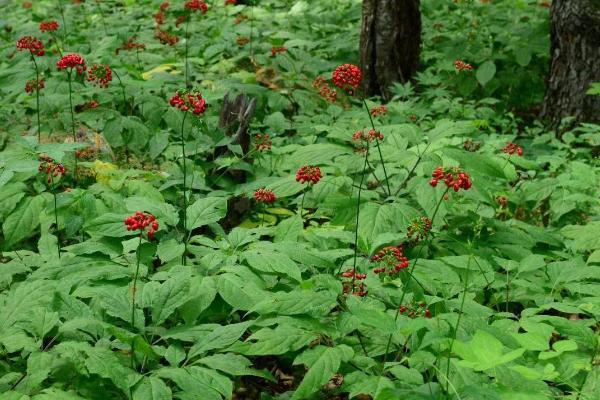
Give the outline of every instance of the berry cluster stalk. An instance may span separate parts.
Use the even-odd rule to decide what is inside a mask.
[[[352,286],[352,291],[354,292],[355,287],[356,267],[357,263],[358,247],[358,232],[359,226],[360,208],[362,189],[366,172],[370,147],[368,141],[365,156],[365,160],[361,176],[361,180],[358,189],[357,201],[356,212],[356,224],[355,228],[354,249],[353,265]]]
[[[376,144],[378,151],[383,170],[386,182],[387,190],[388,195],[391,195],[391,191],[389,181],[382,154],[380,147],[380,143],[378,138],[375,138]],[[365,99],[363,97],[362,101],[368,114],[371,125],[373,130],[376,130],[374,122],[371,113],[371,111],[368,106]]]
[[[71,118],[72,136],[75,145],[77,143],[77,139],[75,129],[75,125],[74,112],[72,96],[73,91],[72,90],[72,68],[68,72],[69,97]],[[75,183],[77,182],[77,167],[78,161],[76,156],[75,158],[75,163],[73,175]]]
[[[413,273],[419,259],[421,253],[425,245],[429,243],[428,239],[430,232],[427,232],[427,236],[425,237],[423,242],[418,251],[414,262],[409,271],[409,276],[407,281],[403,288],[398,307],[395,316],[394,321],[397,321],[400,313],[400,307],[403,302],[408,289],[411,277],[414,280]],[[434,221],[436,216],[443,201],[450,188],[448,186],[442,195],[435,208],[432,216],[431,221]],[[392,340],[393,334],[390,334],[387,342],[383,360],[382,365],[382,374],[385,369],[385,363],[386,363],[390,345]]]
[[[181,147],[182,151],[183,173],[183,225],[184,237],[184,251],[182,255],[182,263],[185,267],[186,263],[187,249],[187,210],[187,178],[186,155],[185,151],[184,130],[187,112],[185,112],[182,120],[181,133]]]
[[[37,125],[38,130],[37,128],[38,143],[41,143],[41,134],[40,111],[40,102],[39,98],[40,84],[39,71],[37,63],[33,54],[31,54],[31,58],[34,64],[36,75],[36,103]]]
[[[139,238],[138,247],[136,253],[136,269],[133,281],[132,292],[132,300],[131,319],[131,323],[132,331],[135,332],[135,314],[136,300],[137,282],[139,274],[140,260],[140,250],[142,242],[142,231],[140,231]],[[135,369],[135,334],[131,341],[131,356],[130,360],[132,369]]]

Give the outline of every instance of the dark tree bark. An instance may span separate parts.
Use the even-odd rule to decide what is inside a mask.
[[[416,73],[419,62],[421,39],[421,27],[420,0],[364,0],[360,50],[360,63],[364,74],[363,89],[367,95],[382,95],[386,100],[390,98],[390,88],[393,83],[398,82],[406,83]]]
[[[551,9],[551,66],[546,95],[542,111],[542,116],[547,118],[556,126],[565,116],[574,116],[579,122],[600,122],[600,97],[585,95],[591,83],[600,81],[600,0],[554,0]]]

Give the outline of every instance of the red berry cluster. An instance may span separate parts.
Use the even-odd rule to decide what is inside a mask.
[[[388,111],[387,107],[384,105],[379,105],[381,106],[374,107],[370,110],[371,114],[373,117],[382,116],[386,115]]]
[[[403,246],[399,245],[397,246],[387,246],[371,257],[372,261],[379,263],[379,267],[375,268],[373,271],[378,274],[386,273],[393,276],[409,266],[409,259],[403,255]]]
[[[432,187],[436,187],[439,181],[441,180],[445,183],[448,188],[452,188],[456,193],[461,189],[467,190],[471,188],[472,184],[469,175],[461,170],[457,167],[452,167],[446,168],[442,167],[438,167],[432,174],[433,179],[429,182]]]
[[[426,318],[431,318],[431,311],[427,308],[425,302],[420,302],[417,307],[412,304],[406,305],[401,305],[399,308],[399,312],[404,315],[408,316],[410,318],[414,318],[419,316],[423,316]]]
[[[258,188],[254,193],[254,197],[257,201],[262,203],[271,204],[275,202],[276,201],[276,197],[273,191],[269,189],[263,188]]]
[[[32,7],[32,3],[29,1],[25,1],[22,3],[22,7],[26,9],[31,9]]]
[[[337,102],[337,94],[336,90],[331,88],[328,83],[326,79],[322,77],[318,77],[313,81],[312,85],[314,88],[319,90],[319,95],[325,100],[331,103]]]
[[[78,54],[69,54],[62,57],[56,64],[57,68],[60,70],[71,69],[75,68],[77,72],[80,76],[87,68],[86,64],[83,58]]]
[[[317,184],[320,180],[322,176],[321,169],[317,166],[311,166],[307,165],[301,167],[297,172],[295,178],[297,182],[302,183]]]
[[[145,45],[137,42],[135,41],[135,37],[130,37],[124,42],[122,46],[116,49],[115,52],[118,55],[121,50],[127,51],[136,50],[143,50],[145,49]]]
[[[45,88],[45,83],[44,79],[42,79],[38,81],[34,79],[33,80],[29,80],[26,82],[25,89],[26,93],[33,93],[34,91],[38,91]]]
[[[39,24],[39,28],[42,33],[46,32],[47,31],[54,31],[58,30],[60,24],[56,21],[48,21],[46,22],[42,22]]]
[[[261,152],[270,150],[272,146],[272,142],[270,139],[270,135],[268,134],[258,134],[254,136],[255,142],[255,147],[256,151]]]
[[[41,56],[45,55],[45,51],[43,43],[38,39],[32,36],[25,36],[17,40],[16,45],[18,51],[29,50],[32,55]]]
[[[417,241],[425,239],[427,237],[432,226],[432,220],[425,216],[416,219],[412,221],[407,230],[407,234],[408,238],[412,238],[414,236]]]
[[[190,0],[185,3],[184,7],[186,10],[195,11],[201,11],[203,15],[204,14],[208,11],[208,5],[202,0]]]
[[[176,35],[172,34],[167,31],[166,31],[158,29],[155,32],[155,36],[161,43],[166,45],[173,46],[178,43],[179,39]]]
[[[159,11],[154,15],[154,19],[157,25],[163,25],[165,22],[165,15],[163,11]]]
[[[236,38],[236,42],[238,46],[244,46],[249,43],[250,43],[250,38],[244,36],[240,36]]]
[[[203,114],[206,110],[208,106],[206,102],[202,97],[201,93],[193,92],[177,91],[175,95],[170,99],[170,105],[179,109],[185,112],[192,110],[193,114],[198,115]]]
[[[458,71],[468,71],[473,70],[473,66],[472,65],[461,60],[456,60],[454,63],[455,69]]]
[[[224,4],[225,6],[230,5],[235,5],[237,4],[237,0],[225,0]]]
[[[140,234],[147,229],[148,238],[151,240],[154,238],[155,233],[159,228],[159,224],[154,215],[137,211],[136,213],[126,218],[124,221],[128,231],[132,231],[141,230]]]
[[[362,281],[366,278],[366,274],[362,274],[357,272],[353,269],[349,269],[341,274],[342,278],[349,279],[342,282],[343,288],[343,292],[345,295],[350,294],[361,297],[365,297],[368,293],[366,289],[366,285]]]
[[[80,113],[88,110],[97,108],[100,104],[95,100],[89,100],[91,101],[79,104],[78,104],[73,108],[75,108],[75,112]]]
[[[93,147],[88,147],[83,149],[75,151],[75,157],[79,159],[87,160],[95,158],[96,154],[98,153],[98,149],[97,149]]]
[[[352,139],[355,141],[362,141],[371,142],[375,140],[383,140],[384,138],[383,134],[373,129],[372,129],[365,133],[362,129],[358,131],[353,134]]]
[[[39,158],[40,162],[38,169],[39,172],[43,172],[46,176],[47,183],[49,184],[53,182],[54,178],[59,177],[57,176],[62,176],[66,173],[66,169],[62,163],[57,163],[51,158],[46,156],[42,156]]]
[[[508,205],[508,198],[505,196],[498,196],[496,199],[497,203],[499,204],[500,208],[506,208]]]
[[[112,81],[112,72],[111,68],[107,65],[102,65],[94,64],[88,72],[88,76],[87,80],[92,83],[101,87],[107,88],[110,81]]]
[[[337,67],[333,74],[332,78],[333,82],[338,88],[342,89],[351,94],[353,94],[353,91],[358,88],[362,80],[362,73],[361,69],[357,66],[352,64],[344,64],[338,67]]]
[[[287,52],[287,48],[282,46],[273,46],[271,49],[271,56],[274,57],[278,54]]]
[[[170,3],[166,1],[162,3],[161,4],[159,8],[161,11],[165,11],[169,8],[170,4]]]
[[[517,154],[518,156],[522,156],[523,154],[523,149],[515,143],[509,142],[506,146],[501,149],[501,151],[507,154],[512,155]]]
[[[181,15],[176,18],[175,25],[177,27],[187,21],[187,16],[185,15]]]

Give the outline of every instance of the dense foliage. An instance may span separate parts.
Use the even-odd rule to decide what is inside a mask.
[[[0,221],[2,225],[0,277],[0,399],[309,399],[313,398],[436,399],[600,399],[599,345],[600,287],[599,126],[562,127],[559,137],[534,118],[543,94],[549,51],[548,3],[535,0],[476,1],[422,0],[424,48],[421,70],[414,83],[394,87],[395,98],[383,106],[379,99],[361,99],[356,64],[361,7],[359,0],[259,0],[254,7],[230,1],[34,1],[3,0],[0,55]],[[242,113],[229,117],[233,99],[241,93]],[[249,122],[250,139],[237,126]]]

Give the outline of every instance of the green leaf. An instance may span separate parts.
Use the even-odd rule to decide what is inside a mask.
[[[217,222],[225,216],[227,207],[227,202],[225,198],[217,197],[209,197],[197,200],[194,204],[190,205],[187,210],[187,229],[190,230],[213,223]]]
[[[252,321],[245,322],[227,325],[216,328],[211,332],[195,344],[193,345],[188,354],[188,360],[196,356],[211,350],[223,348],[232,344],[241,337],[248,328],[252,325]]]
[[[243,356],[230,353],[224,354],[217,354],[199,359],[197,363],[203,364],[213,369],[219,370],[233,376],[256,376],[264,378],[271,381],[276,381],[268,371],[261,371],[251,368],[252,363],[250,360]]]
[[[299,350],[301,348],[306,346],[315,340],[319,336],[315,333],[287,325],[279,325],[274,329],[268,328],[264,328],[253,334],[243,343],[237,343],[230,348],[231,351],[247,355],[278,355]]]
[[[136,235],[137,233],[132,231],[128,231],[124,222],[124,221],[127,216],[125,214],[105,213],[88,222],[84,227],[85,231],[92,236],[124,237]]]
[[[493,61],[489,60],[482,64],[477,68],[476,75],[477,81],[484,87],[488,82],[492,80],[496,73],[496,66]]]
[[[347,360],[352,357],[353,352],[348,346],[340,345],[341,346],[325,349],[321,355],[312,365],[304,377],[302,381],[292,396],[292,400],[305,399],[320,389],[324,384],[328,382],[339,369],[342,360]]]
[[[5,246],[9,247],[33,235],[37,229],[40,223],[40,214],[45,206],[45,201],[44,197],[40,195],[35,197],[27,198],[7,217],[2,226],[4,236]]]
[[[337,298],[335,293],[327,291],[325,292],[315,292],[308,290],[299,290],[288,293],[284,292],[278,292],[272,295],[272,297],[261,302],[254,306],[250,311],[262,314],[297,315],[301,314],[322,315],[326,314],[337,305]]]
[[[150,299],[150,304],[153,324],[158,326],[164,322],[177,308],[185,303],[188,299],[188,294],[190,287],[189,274],[181,273],[165,281],[157,290],[152,292]]]
[[[483,371],[511,361],[519,357],[525,352],[524,348],[519,349],[503,354],[503,346],[500,341],[490,334],[482,330],[478,330],[475,334],[472,340],[468,344],[458,341],[454,344],[454,352],[460,356],[463,360],[459,362],[459,365],[479,371]]]
[[[286,255],[262,249],[259,251],[255,251],[251,250],[244,253],[244,257],[248,263],[249,266],[259,271],[287,276],[296,281],[301,282],[301,275],[300,270],[294,261],[293,261]]]
[[[136,387],[133,393],[133,400],[172,400],[172,394],[170,388],[161,380],[157,378],[153,377],[143,377],[140,383]]]

